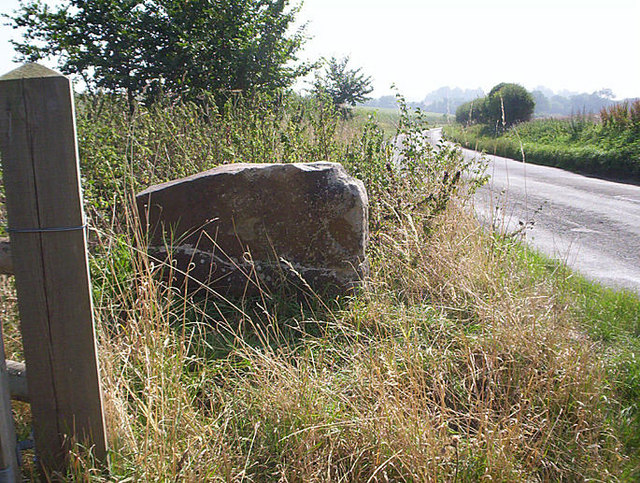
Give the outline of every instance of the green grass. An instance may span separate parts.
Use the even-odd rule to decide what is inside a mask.
[[[495,128],[483,125],[476,125],[465,127],[458,125],[446,127],[444,131],[446,137],[467,147],[514,159],[522,159],[523,155],[528,162],[559,167],[573,171],[636,182],[640,181],[640,136],[637,129],[617,129],[603,126],[591,119],[580,115],[567,120],[548,119],[531,121],[497,133]]]
[[[606,384],[614,402],[609,409],[609,416],[617,428],[619,436],[631,458],[624,471],[625,478],[631,480],[640,479],[640,299],[637,294],[624,290],[613,289],[592,281],[570,270],[566,266],[530,249],[522,248],[521,259],[526,261],[530,271],[537,277],[550,277],[553,281],[558,303],[567,305],[582,329],[588,336],[599,356],[606,371]]]

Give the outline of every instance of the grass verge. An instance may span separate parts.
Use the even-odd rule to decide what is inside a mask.
[[[484,233],[462,207],[454,203],[430,222],[429,230],[420,229],[413,218],[377,234],[371,257],[372,272],[366,288],[351,299],[296,304],[279,295],[244,301],[235,308],[215,301],[185,299],[169,294],[141,264],[136,293],[126,289],[119,297],[130,297],[130,308],[117,326],[102,319],[101,347],[116,478],[157,481],[168,475],[183,480],[283,480],[287,481],[470,480],[488,478],[512,481],[575,479],[634,479],[637,460],[636,368],[634,364],[638,300],[591,285],[535,255],[526,254],[518,243]],[[113,296],[100,312],[113,313]],[[615,336],[603,339],[603,331]]]
[[[465,127],[458,125],[446,126],[443,132],[446,138],[459,143],[465,147],[513,159],[522,159],[523,153],[527,161],[532,163],[560,167],[571,171],[637,183],[640,182],[640,138],[637,130],[617,130],[604,127],[587,118],[576,117],[568,120],[538,120],[524,123],[505,131],[496,133],[495,128],[483,125],[476,125]]]
[[[561,303],[566,304],[573,316],[578,321],[580,329],[596,344],[594,348],[599,355],[606,372],[606,383],[613,396],[609,414],[630,459],[625,468],[624,478],[632,481],[640,478],[640,302],[637,294],[624,290],[617,290],[589,280],[569,269],[565,266],[529,249],[524,249],[529,262],[530,270],[539,276],[552,278]]]

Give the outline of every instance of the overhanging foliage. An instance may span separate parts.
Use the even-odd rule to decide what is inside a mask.
[[[195,100],[205,91],[213,92],[218,99],[233,91],[271,90],[291,85],[294,79],[307,71],[307,66],[296,63],[296,54],[304,42],[303,30],[288,34],[299,8],[286,0],[192,0],[188,2],[177,0],[73,0],[53,9],[36,0],[23,3],[11,20],[14,27],[23,31],[23,40],[12,42],[23,60],[33,61],[58,56],[62,73],[81,75],[90,87],[113,91],[126,91],[130,98],[143,94],[147,100],[157,98],[161,93]]]

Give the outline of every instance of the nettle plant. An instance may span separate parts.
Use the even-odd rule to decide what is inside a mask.
[[[473,163],[464,158],[459,148],[441,141],[433,145],[428,132],[429,125],[422,110],[409,108],[403,96],[397,94],[400,116],[391,154],[385,165],[386,176],[383,184],[387,191],[388,199],[382,198],[383,219],[398,218],[418,214],[427,220],[443,212],[447,204],[458,191],[463,188],[473,191],[486,181],[483,164],[477,162]]]

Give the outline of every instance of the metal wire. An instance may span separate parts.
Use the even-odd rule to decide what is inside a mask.
[[[88,227],[86,223],[80,226],[64,227],[58,227],[36,228],[9,228],[6,230],[10,233],[33,233],[56,232],[62,232],[82,230]]]

